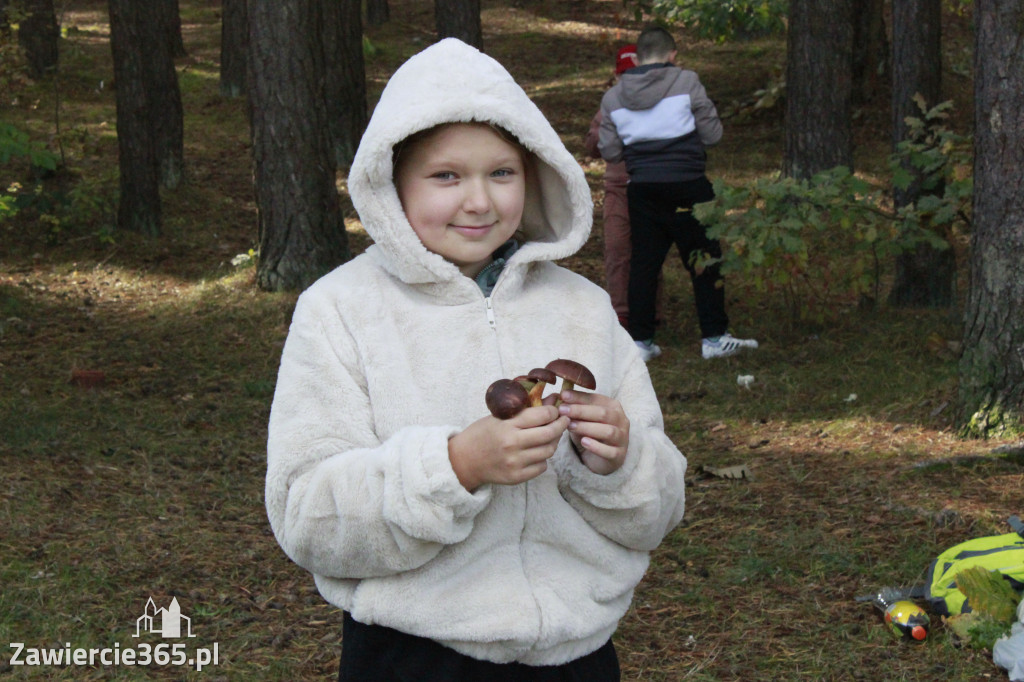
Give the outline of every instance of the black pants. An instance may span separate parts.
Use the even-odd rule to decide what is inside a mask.
[[[620,671],[617,656],[611,641],[589,655],[559,666],[529,666],[517,663],[497,664],[467,657],[431,640],[406,634],[387,627],[358,623],[346,612],[344,616],[342,648],[339,682],[620,682]]]
[[[628,183],[627,194],[630,218],[632,251],[628,294],[629,310],[629,331],[635,340],[652,339],[655,329],[655,307],[659,274],[671,246],[675,244],[692,281],[699,325],[702,338],[722,335],[728,328],[724,289],[719,266],[715,264],[697,272],[693,260],[704,252],[718,258],[722,253],[719,241],[708,239],[705,226],[697,220],[692,211],[693,205],[714,199],[714,192],[710,182],[703,176],[693,181],[658,183]]]

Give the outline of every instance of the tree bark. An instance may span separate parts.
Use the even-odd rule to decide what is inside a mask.
[[[435,19],[438,38],[454,37],[483,51],[482,31],[480,14],[481,8],[480,0],[435,0]]]
[[[150,5],[146,3],[140,3],[147,7],[140,10],[143,19],[147,42],[143,43],[144,73],[151,123],[151,127],[161,186],[170,189],[177,188],[184,179],[183,116],[183,105],[172,50],[172,41],[167,38],[172,31],[167,22],[178,22],[180,35],[180,21],[177,10],[177,0],[172,0],[174,12],[168,10],[167,0]]]
[[[109,0],[109,11],[114,75],[116,87],[117,134],[119,152],[120,192],[117,224],[119,229],[138,232],[150,236],[158,236],[161,231],[161,209],[157,157],[151,134],[151,122],[148,90],[145,83],[146,71],[143,47],[146,43],[147,35],[144,30],[144,5],[133,0]]]
[[[894,150],[909,137],[909,127],[905,122],[908,117],[923,119],[924,115],[914,98],[919,95],[929,110],[940,103],[941,95],[941,0],[897,0],[893,4],[893,60],[892,121]],[[891,305],[909,307],[948,307],[954,303],[956,263],[952,249],[939,250],[923,243],[913,251],[904,253],[896,258],[895,280],[888,299]],[[922,177],[919,169],[907,166],[906,170],[916,178],[907,189],[894,188],[894,205],[899,206],[914,205],[922,195]]]
[[[326,66],[326,73],[324,93],[327,109],[329,129],[336,167],[345,167],[351,163],[368,120],[366,100],[366,84],[362,42],[361,3],[350,0],[327,0],[324,5],[323,36],[324,62]]]
[[[35,78],[40,78],[56,70],[59,54],[58,48],[60,32],[55,12],[53,0],[24,0],[23,4],[25,16],[20,23],[17,40],[24,51],[30,74]]]
[[[852,35],[852,0],[791,0],[787,43],[787,58],[784,175],[802,179],[809,178],[818,172],[842,165],[853,169],[851,121]]]
[[[388,0],[366,0],[366,10],[367,24],[370,26],[379,26],[388,22],[390,18]]]
[[[1020,173],[1024,160],[1024,0],[977,0],[975,7],[975,146],[973,228],[971,237],[970,282],[965,311],[963,352],[959,366],[959,405],[962,430],[966,435],[982,437],[1024,431],[1024,311],[1024,279],[1019,275],[1024,256],[1024,176]]]
[[[322,2],[303,0],[248,0],[249,37],[248,78],[255,190],[259,224],[260,256],[257,274],[258,287],[273,291],[303,289],[348,258],[348,244],[335,183],[335,169],[323,90],[326,70],[322,40],[323,22]]]
[[[246,61],[248,38],[248,27],[246,9],[246,0],[223,0],[222,5],[220,62],[220,93],[227,97],[237,97],[246,93]]]
[[[179,0],[148,0],[151,2],[155,2],[163,13],[162,23],[165,29],[170,51],[172,58],[182,58],[188,56],[184,45],[181,25]]]

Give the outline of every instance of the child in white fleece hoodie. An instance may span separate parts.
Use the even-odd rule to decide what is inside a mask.
[[[410,59],[392,76],[375,110],[349,173],[349,192],[374,245],[309,288],[299,299],[283,354],[269,427],[266,505],[276,538],[292,559],[312,572],[323,596],[345,612],[340,680],[464,681],[619,680],[619,668],[611,636],[648,564],[648,554],[682,518],[685,459],[664,433],[660,409],[639,351],[619,323],[602,288],[552,262],[576,252],[589,236],[592,208],[584,173],[539,110],[497,62],[455,39],[446,39]],[[506,421],[489,416],[484,400],[485,388],[497,378],[517,376],[559,357],[588,365],[597,379],[597,391],[562,391],[563,404],[555,408],[554,396]]]

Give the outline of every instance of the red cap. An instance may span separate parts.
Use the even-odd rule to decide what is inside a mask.
[[[615,69],[615,74],[619,75],[625,71],[638,65],[636,53],[636,45],[631,44],[620,48],[617,54]]]

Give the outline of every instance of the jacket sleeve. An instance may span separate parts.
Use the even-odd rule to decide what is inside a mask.
[[[695,84],[691,91],[691,110],[695,120],[696,129],[704,145],[709,146],[716,144],[721,140],[723,133],[723,127],[715,105],[708,96],[705,89],[695,73],[693,79]]]
[[[336,311],[311,305],[305,294],[299,300],[283,352],[268,430],[268,459],[265,496],[269,520],[280,545],[294,562],[316,574],[338,578],[360,578],[388,575],[416,568],[433,559],[445,545],[457,543],[469,536],[476,514],[486,506],[491,493],[487,485],[472,495],[460,485],[448,461],[447,441],[458,429],[444,426],[412,426],[402,429],[383,442],[375,435],[373,413],[354,341],[339,322],[326,329],[323,320],[337,318]]]
[[[622,160],[623,154],[623,144],[611,116],[612,90],[603,97],[600,111],[601,121],[598,136],[598,148],[602,157],[609,162],[618,162]]]
[[[559,459],[564,469],[558,473],[562,495],[595,530],[612,540],[633,550],[650,551],[657,547],[666,534],[680,522],[684,512],[686,459],[664,432],[662,414],[645,366],[631,341],[628,346],[616,350],[630,359],[625,374],[615,395],[623,406],[630,421],[630,440],[627,457],[622,468],[607,476],[595,475],[573,455]]]

